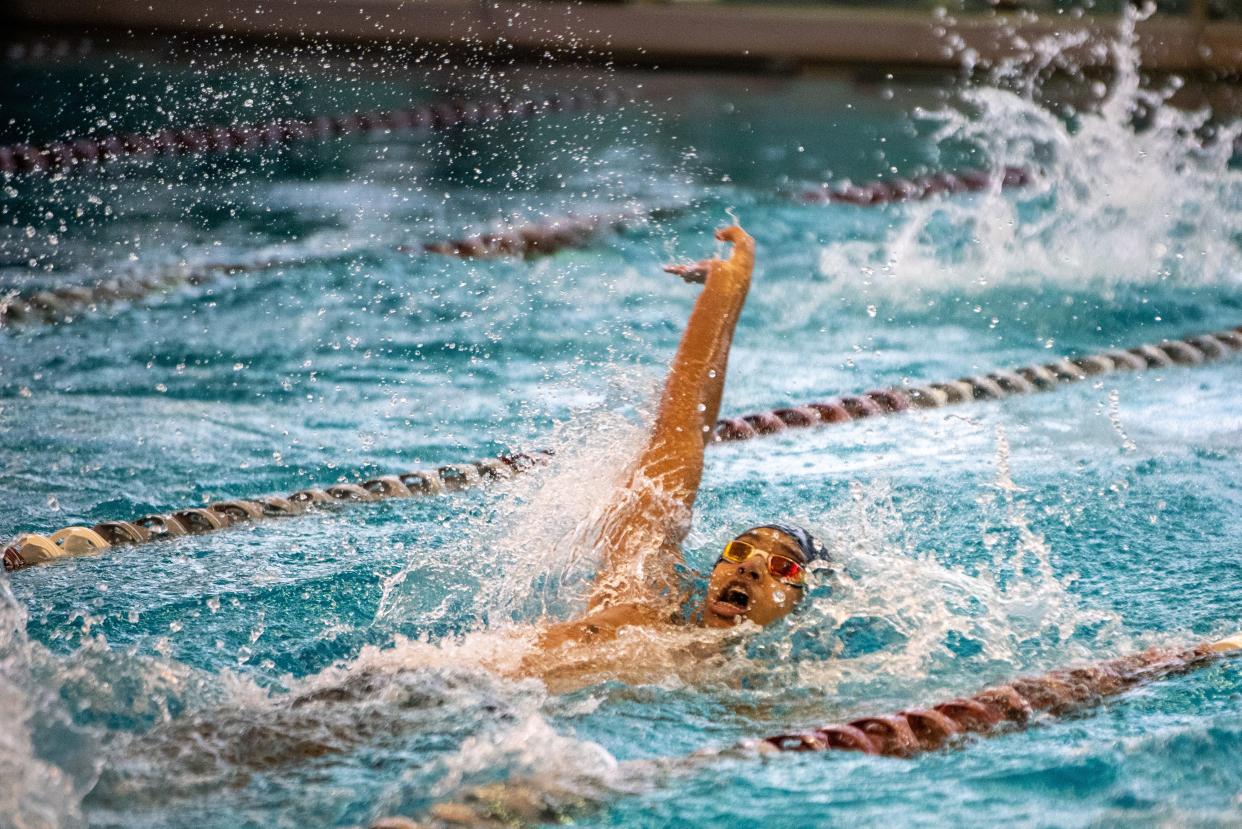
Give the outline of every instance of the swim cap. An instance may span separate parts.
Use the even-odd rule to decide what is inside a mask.
[[[799,526],[782,523],[770,523],[749,528],[738,535],[758,529],[765,528],[775,529],[794,539],[808,563],[819,560],[827,561],[829,557],[827,552],[823,545],[806,530]]]

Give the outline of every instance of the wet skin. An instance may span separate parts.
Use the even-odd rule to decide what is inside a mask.
[[[785,584],[768,571],[766,556],[753,555],[737,565],[721,559],[712,570],[702,611],[702,625],[709,627],[730,627],[745,619],[763,627],[788,615],[803,598],[806,588]],[[808,564],[800,548],[788,535],[776,529],[764,527],[746,532],[736,539],[750,543],[763,552],[785,555],[803,564]]]
[[[781,554],[807,564],[795,541],[779,530],[763,527],[738,536],[760,551],[740,563],[718,561],[710,575],[704,604],[687,620],[676,570],[684,562],[680,546],[686,536],[703,469],[703,450],[718,416],[732,337],[750,286],[755,242],[738,226],[719,229],[717,238],[734,246],[730,256],[669,269],[688,282],[703,284],[670,369],[651,432],[626,484],[604,512],[600,537],[601,561],[585,617],[540,627],[534,634],[534,646],[518,663],[482,664],[504,675],[540,678],[555,694],[608,678],[641,684],[674,674],[690,676],[722,653],[725,638],[710,635],[712,629],[726,630],[749,623],[763,627],[787,616],[803,598],[804,591],[770,575],[766,554]],[[215,720],[179,723],[164,746],[181,746],[198,739],[237,751],[236,764],[265,767],[346,748],[360,735],[399,728],[401,717],[367,719],[371,708],[356,703],[384,690],[389,679],[377,671],[362,671],[338,687],[313,689],[278,707],[262,735],[248,724],[253,712],[243,715],[246,738],[233,745],[233,734],[218,734]],[[349,715],[343,727],[322,706],[340,707]]]
[[[627,482],[602,515],[600,548],[602,556],[585,617],[543,627],[535,640],[535,649],[519,666],[518,674],[573,681],[571,676],[633,674],[638,667],[658,668],[653,662],[670,663],[649,651],[641,655],[602,647],[593,655],[591,647],[616,640],[620,631],[632,627],[644,646],[671,652],[685,647],[685,636],[658,636],[673,627],[686,628],[676,569],[684,560],[680,547],[689,529],[689,519],[701,482],[704,449],[718,416],[733,335],[750,288],[755,258],[755,241],[737,225],[718,229],[716,238],[733,246],[729,256],[665,269],[688,282],[702,284],[668,374],[647,443],[637,459]],[[755,555],[740,563],[718,562],[710,575],[706,600],[693,619],[701,628],[729,628],[747,622],[763,626],[786,616],[801,600],[803,591],[769,575],[766,555]],[[763,553],[783,554],[806,563],[794,540],[777,530],[761,527],[742,536]],[[671,662],[679,665],[694,657],[684,654]]]
[[[719,560],[710,574],[706,598],[692,622],[710,628],[729,628],[747,621],[763,626],[779,620],[792,612],[802,599],[806,589],[785,584],[768,572],[766,556],[753,555],[739,564]],[[621,629],[632,626],[653,628],[684,625],[678,603],[623,603],[609,606],[576,620],[551,625],[544,629],[537,642],[537,647],[544,652],[554,650],[568,643],[596,643],[614,640]],[[784,533],[771,528],[759,528],[740,535],[735,539],[749,542],[762,552],[781,554],[806,564],[805,557],[795,542]]]

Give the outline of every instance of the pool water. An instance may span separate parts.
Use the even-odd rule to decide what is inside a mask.
[[[794,618],[732,644],[724,659],[690,680],[678,672],[638,686],[607,680],[561,694],[484,669],[523,623],[580,609],[591,560],[568,543],[628,459],[697,289],[660,274],[660,264],[716,251],[709,232],[735,215],[758,240],[758,271],[733,349],[724,413],[735,414],[1242,324],[1242,179],[1230,160],[1236,117],[1172,106],[1170,81],[1140,86],[1136,73],[1034,89],[1008,79],[969,85],[949,76],[646,74],[533,66],[492,69],[437,54],[255,48],[175,42],[98,48],[87,58],[3,66],[0,141],[388,108],[445,97],[628,86],[638,98],[620,109],[411,136],[368,137],[256,154],[118,164],[75,176],[4,181],[1,289],[92,279],[107,270],[288,255],[289,265],[47,326],[0,330],[0,536],[137,515],[541,447],[558,450],[551,466],[504,485],[437,498],[387,501],[28,568],[0,579],[0,822],[7,826],[189,827],[359,826],[381,814],[414,814],[477,783],[533,774],[567,785],[609,778],[617,762],[683,756],[706,747],[972,692],[993,681],[1154,644],[1194,641],[1242,628],[1242,432],[1238,361],[1100,378],[1054,392],[711,447],[686,561],[702,572],[737,529],[776,519],[800,520],[824,538],[838,563]],[[1235,825],[1242,820],[1242,666],[1230,661],[1142,689],[1078,716],[908,761],[845,755],[722,758],[620,790],[576,817],[584,826]],[[611,208],[680,210],[549,258],[470,260],[398,254],[394,245],[453,236],[496,222]],[[783,195],[806,184],[1008,164],[1036,169],[1032,188],[873,208],[801,204]],[[342,686],[354,691],[305,707],[290,701]]]

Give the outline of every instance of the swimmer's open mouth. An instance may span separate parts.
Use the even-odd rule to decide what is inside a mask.
[[[743,615],[749,608],[751,599],[745,585],[736,581],[725,585],[719,592],[714,600],[709,603],[710,610],[716,615],[727,618],[732,618]]]

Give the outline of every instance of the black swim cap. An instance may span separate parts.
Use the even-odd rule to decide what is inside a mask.
[[[740,536],[757,529],[768,528],[777,530],[794,539],[808,563],[819,560],[827,561],[829,557],[827,552],[823,545],[806,530],[799,526],[781,523],[772,523],[749,528],[738,535]]]

